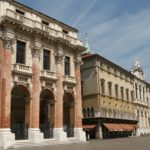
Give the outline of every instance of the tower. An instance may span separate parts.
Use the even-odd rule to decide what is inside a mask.
[[[143,77],[144,73],[138,58],[136,58],[133,65],[132,74],[133,74],[137,77],[143,80],[144,80],[144,75]]]

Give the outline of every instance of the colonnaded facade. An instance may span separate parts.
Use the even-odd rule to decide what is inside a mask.
[[[143,73],[142,69],[138,60],[136,60],[133,66],[132,72],[130,72],[117,65],[103,57],[97,54],[85,53],[87,54],[83,54],[83,65],[81,69],[82,84],[83,106],[83,126],[86,133],[90,135],[90,138],[97,138],[104,139],[120,137],[125,137],[129,136],[136,135],[150,134],[150,109],[149,105],[150,101],[150,86],[143,78]]]
[[[69,137],[73,137],[78,140],[85,141],[85,133],[82,129],[82,110],[81,91],[80,72],[81,58],[80,53],[85,49],[82,43],[77,36],[77,30],[61,22],[28,7],[13,0],[0,0],[0,77],[0,147],[7,148],[12,145],[18,140],[22,140],[27,139],[35,143],[41,142],[45,139],[53,138],[59,141],[67,141]]]

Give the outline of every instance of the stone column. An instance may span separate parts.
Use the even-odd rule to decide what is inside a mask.
[[[10,130],[10,111],[11,93],[11,58],[13,47],[13,39],[12,39],[8,37],[3,37],[3,41],[2,43],[2,38],[0,42],[1,46],[0,49],[3,59],[2,66],[3,64],[3,69],[1,73],[1,82],[2,90],[0,99],[1,103],[0,108],[1,106],[1,115],[0,137],[0,147],[7,148],[14,144],[15,142],[15,136]]]
[[[76,56],[75,67],[75,73],[76,85],[76,89],[75,87],[76,91],[75,104],[75,126],[74,130],[75,136],[76,138],[82,140],[82,141],[86,141],[86,137],[85,133],[82,128],[82,104],[81,89],[81,83],[80,68],[81,63],[82,63],[80,55],[78,55]]]
[[[57,51],[55,55],[56,63],[56,74],[57,78],[56,87],[56,98],[55,109],[54,130],[54,138],[60,141],[66,141],[67,139],[66,131],[65,133],[63,130],[63,75],[62,71],[63,67],[62,63],[63,61],[63,50],[61,45],[58,45],[58,47]]]
[[[97,128],[96,134],[96,138],[101,139],[103,139],[102,127],[102,123],[100,121],[99,124]]]
[[[32,104],[31,113],[31,124],[28,126],[30,126],[29,131],[29,138],[32,142],[36,143],[42,141],[43,139],[43,133],[40,132],[39,127],[39,116],[40,100],[41,85],[40,82],[40,65],[39,61],[40,59],[40,55],[41,47],[37,47],[35,46],[33,47],[32,48],[32,74],[33,72],[32,81],[32,95],[31,106]]]

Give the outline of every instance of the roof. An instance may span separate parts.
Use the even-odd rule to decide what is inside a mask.
[[[134,76],[130,71],[126,70],[120,66],[114,63],[109,60],[98,54],[86,54],[82,55],[82,57],[83,61],[89,59],[91,59],[96,58],[101,60],[114,67],[119,69],[120,70],[121,70],[129,75]]]
[[[14,4],[14,5],[18,5],[30,10],[30,11],[34,11],[34,13],[35,13],[42,16],[46,17],[46,18],[51,20],[65,27],[66,27],[75,32],[79,32],[78,31],[77,29],[70,26],[62,22],[47,15],[32,8],[28,6],[16,1],[17,0],[6,0],[8,1]]]

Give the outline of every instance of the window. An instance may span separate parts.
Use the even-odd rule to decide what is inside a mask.
[[[145,88],[143,86],[143,99],[145,102]]]
[[[126,99],[129,100],[129,89],[126,89]]]
[[[48,70],[50,70],[50,51],[49,50],[45,50],[44,48],[43,55],[43,69]]]
[[[121,87],[121,98],[124,99],[124,89],[125,88]]]
[[[141,101],[141,86],[139,84],[139,89],[140,99]]]
[[[25,13],[23,11],[16,9],[16,13],[20,14],[21,15],[25,15]]]
[[[66,56],[65,55],[64,68],[65,75],[70,75],[70,57]]]
[[[17,46],[16,59],[16,63],[26,64],[25,63],[25,51],[26,43],[21,41],[17,41]]]
[[[115,87],[115,93],[117,99],[118,97],[118,84],[116,84]]]
[[[93,118],[95,114],[94,109],[95,108],[91,107],[91,115]]]
[[[112,94],[112,83],[110,82],[108,82],[108,86],[109,96],[113,95]]]
[[[68,34],[68,31],[63,29],[62,32],[66,34]]]
[[[103,79],[101,79],[101,93],[104,94],[105,94],[105,80]]]
[[[136,93],[134,94],[136,94],[136,98],[138,98],[138,88],[136,82],[135,85],[135,89]]]
[[[47,26],[50,24],[47,22],[42,20],[42,24],[43,24]]]
[[[134,94],[132,90],[131,92],[131,99],[133,102],[134,98]]]

